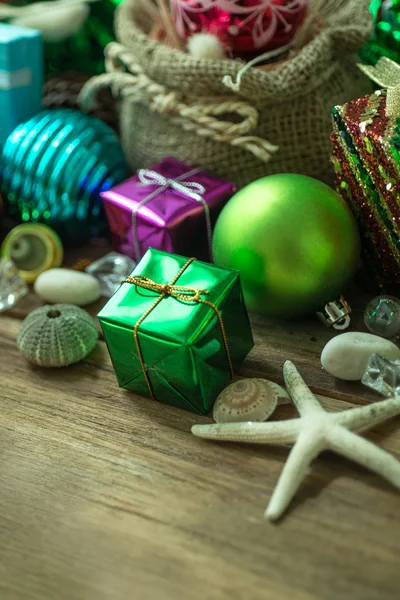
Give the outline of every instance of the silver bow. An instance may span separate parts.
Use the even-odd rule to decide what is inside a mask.
[[[201,201],[202,197],[206,191],[205,187],[197,182],[189,181],[183,181],[183,179],[198,173],[201,170],[197,168],[180,176],[175,179],[167,178],[155,171],[151,170],[142,169],[138,171],[139,185],[143,186],[148,185],[156,185],[163,188],[155,190],[153,197],[169,188],[171,188],[197,201]]]
[[[212,259],[212,228],[209,207],[203,197],[206,191],[205,187],[199,183],[185,179],[199,173],[201,169],[195,168],[174,179],[165,177],[154,170],[142,169],[138,171],[139,186],[157,185],[157,188],[136,205],[133,211],[132,216],[133,240],[137,262],[141,257],[137,228],[137,215],[141,207],[145,205],[157,196],[170,188],[202,204],[204,209],[210,257]]]

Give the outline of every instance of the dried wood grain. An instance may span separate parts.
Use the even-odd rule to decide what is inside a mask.
[[[100,341],[86,361],[67,369],[47,370],[28,366],[18,354],[15,342],[20,320],[4,316],[0,318],[0,597],[5,600],[345,600],[397,600],[400,581],[400,496],[378,477],[328,452],[317,459],[285,519],[275,526],[263,520],[263,512],[289,451],[281,447],[221,445],[193,438],[190,425],[208,420],[118,389],[104,342]],[[257,346],[243,367],[242,373],[270,376],[281,381],[281,364],[288,356],[298,363],[307,382],[326,396],[321,401],[328,410],[339,410],[368,401],[368,394],[359,386],[338,386],[318,368],[319,349],[332,334],[314,323],[309,331],[300,326],[274,325],[257,317],[253,321]],[[367,436],[400,458],[400,419],[393,419]],[[276,418],[294,416],[292,407],[281,407]]]

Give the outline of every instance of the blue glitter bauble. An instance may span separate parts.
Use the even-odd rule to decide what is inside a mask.
[[[0,159],[1,175],[1,188],[7,199],[8,214],[25,222],[40,222],[51,226],[67,244],[83,242],[92,236],[102,235],[108,230],[99,193],[112,187],[127,177],[127,169],[122,149],[114,131],[101,121],[73,110],[57,110],[43,112],[16,128],[5,142]]]

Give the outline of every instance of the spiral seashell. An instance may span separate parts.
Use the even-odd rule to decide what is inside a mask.
[[[79,307],[67,304],[56,304],[41,307],[33,311],[23,322],[17,338],[17,344],[22,355],[30,362],[43,367],[62,367],[78,362],[86,357],[95,347],[98,337],[98,333],[94,322],[88,313]]]
[[[213,418],[218,423],[244,422],[253,421],[265,421],[274,411],[279,401],[285,400],[289,398],[287,392],[277,384],[263,379],[243,379],[235,382],[224,389],[218,397],[214,405],[213,412]]]

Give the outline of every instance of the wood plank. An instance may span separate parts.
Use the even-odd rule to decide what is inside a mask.
[[[396,600],[399,594],[400,496],[376,476],[328,452],[316,461],[286,517],[276,526],[263,520],[262,514],[287,456],[287,448],[210,443],[196,438],[189,433],[192,424],[209,420],[118,389],[105,345],[101,340],[87,361],[66,369],[42,369],[29,366],[19,355],[15,342],[20,320],[4,316],[0,318],[0,478],[0,597],[6,600],[107,600],[111,599],[192,600],[340,600]],[[263,373],[280,379],[280,363],[289,356],[299,362],[306,380],[313,379],[316,388],[328,388],[317,365],[318,351],[330,332],[322,328],[315,343],[313,332],[281,325],[273,334],[268,324],[257,319],[253,323],[258,346],[243,367],[243,374]],[[399,419],[393,419],[367,436],[400,458]],[[323,398],[322,402],[328,410],[338,410],[366,400],[365,390],[344,390],[337,395],[346,399]],[[277,418],[292,416],[292,407],[280,407]],[[335,395],[334,385],[327,390]]]

